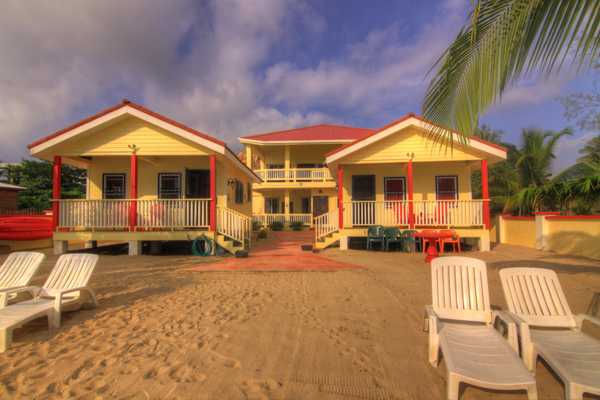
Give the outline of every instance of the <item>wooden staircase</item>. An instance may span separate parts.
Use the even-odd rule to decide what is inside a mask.
[[[338,241],[340,236],[338,224],[338,210],[336,209],[316,217],[314,221],[315,241],[313,247],[314,249],[321,250],[326,248]]]
[[[251,244],[251,218],[237,211],[224,207],[217,207],[217,231],[215,237],[216,244],[228,252],[234,254],[241,250],[249,251]]]
[[[324,237],[318,239],[315,243],[313,247],[314,249],[321,250],[326,248],[334,244],[339,241],[339,236],[340,236],[339,232],[334,232],[329,234]]]

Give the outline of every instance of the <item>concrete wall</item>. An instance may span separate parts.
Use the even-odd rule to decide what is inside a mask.
[[[576,216],[561,216],[556,213],[539,213],[534,217],[522,217],[500,216],[498,220],[497,228],[499,232],[500,243],[524,246],[557,253],[591,258],[600,260],[600,215]]]
[[[560,254],[565,254],[581,256],[596,259],[600,259],[600,216],[587,216],[573,217],[563,216],[559,217],[549,216],[545,218],[547,226],[547,231],[544,250],[553,251]]]
[[[534,217],[515,217],[503,216],[499,227],[500,233],[500,239],[501,243],[523,246],[532,248],[536,248],[536,225]]]

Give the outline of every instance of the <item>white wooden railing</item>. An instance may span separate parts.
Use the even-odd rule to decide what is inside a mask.
[[[136,199],[137,228],[155,228],[170,229],[193,228],[204,228],[209,226],[209,199],[174,199],[146,200]],[[59,227],[64,228],[95,229],[127,229],[129,225],[129,216],[131,204],[134,200],[59,200]]]
[[[60,228],[78,228],[101,229],[126,229],[129,225],[130,200],[59,200],[59,219],[58,223]]]
[[[251,233],[251,219],[247,216],[234,210],[224,207],[217,207],[217,232],[241,243],[245,246],[246,244],[250,245]]]
[[[460,227],[483,226],[483,200],[425,200],[423,201],[413,201],[414,226],[445,226]],[[395,226],[409,225],[409,201],[353,201],[344,203],[344,226],[368,226],[372,225]]]
[[[285,225],[288,225],[293,222],[301,222],[305,225],[311,226],[312,220],[312,214],[308,213],[297,213],[295,214],[254,214],[252,218],[254,222],[255,221],[259,222],[263,226],[267,226],[274,222],[280,222]]]
[[[209,215],[210,199],[161,199],[159,200],[136,200],[137,204],[137,226],[144,228],[203,228],[209,226]]]
[[[316,181],[331,181],[333,178],[328,168],[293,168],[289,169],[273,169],[255,170],[256,174],[265,182],[293,182]]]
[[[315,217],[314,222],[315,240],[317,241],[322,238],[334,232],[338,231],[339,226],[338,223],[339,216],[337,209]]]

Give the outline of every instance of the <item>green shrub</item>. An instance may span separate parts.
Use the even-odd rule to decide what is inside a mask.
[[[267,237],[267,230],[263,228],[262,228],[258,231],[257,238],[258,239],[266,239]]]
[[[252,230],[255,231],[259,231],[263,226],[261,222],[259,221],[252,221]]]
[[[269,226],[272,231],[282,231],[284,227],[283,223],[279,221],[273,221]]]
[[[300,221],[294,221],[290,223],[290,228],[294,231],[301,231],[303,228],[304,224]]]

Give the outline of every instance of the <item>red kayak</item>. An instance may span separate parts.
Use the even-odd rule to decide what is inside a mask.
[[[30,215],[26,216],[4,216],[0,217],[0,240],[12,240],[19,241],[45,239],[52,237],[52,217],[44,215]]]

